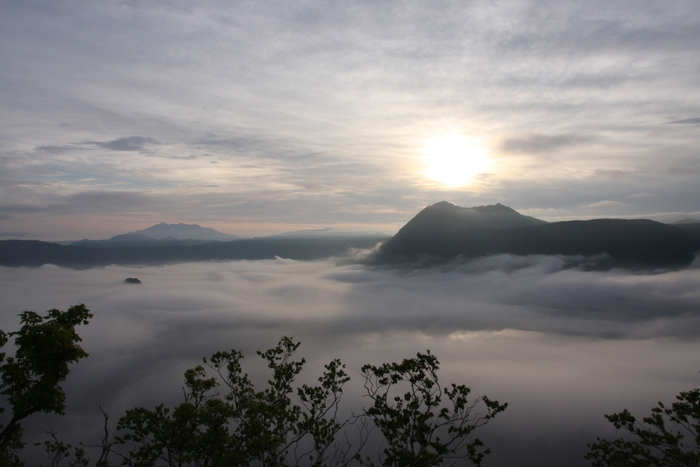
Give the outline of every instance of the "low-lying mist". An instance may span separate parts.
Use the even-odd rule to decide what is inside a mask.
[[[243,349],[252,377],[267,378],[254,352],[272,347],[283,334],[303,343],[298,354],[308,359],[304,376],[310,382],[320,375],[324,363],[340,357],[354,379],[346,386],[345,411],[357,410],[362,404],[361,364],[398,361],[430,348],[441,362],[441,381],[467,384],[476,396],[483,394],[510,404],[506,411],[476,433],[494,450],[483,465],[554,466],[583,466],[587,443],[599,436],[618,436],[602,415],[627,409],[644,416],[658,400],[672,401],[677,392],[699,386],[698,338],[700,334],[700,269],[640,274],[622,271],[586,272],[570,266],[582,259],[550,256],[517,257],[504,255],[433,268],[402,270],[338,264],[335,260],[304,262],[285,260],[193,263],[158,267],[106,267],[79,271],[49,266],[37,268],[0,268],[0,329],[12,331],[19,327],[17,314],[24,310],[42,311],[84,303],[95,315],[91,323],[78,331],[90,356],[73,367],[65,386],[68,406],[67,417],[38,417],[28,431],[28,440],[41,435],[41,428],[49,425],[67,440],[94,443],[100,438],[102,421],[98,405],[110,414],[113,423],[128,407],[180,403],[182,396],[182,372],[218,350]],[[139,277],[142,285],[123,284],[126,277]]]

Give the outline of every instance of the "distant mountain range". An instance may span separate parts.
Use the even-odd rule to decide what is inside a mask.
[[[0,241],[0,266],[25,266],[36,267],[45,264],[52,264],[75,268],[86,268],[113,264],[132,265],[156,265],[203,261],[244,260],[274,259],[278,257],[299,260],[316,260],[344,254],[351,248],[365,249],[373,247],[386,237],[341,237],[337,238],[262,238],[244,239],[227,242],[212,242],[194,245],[136,246],[122,245],[105,248],[55,244],[33,240],[10,240]]]
[[[67,245],[28,240],[0,240],[0,266],[38,266],[49,263],[79,268],[113,264],[162,264],[192,261],[287,258],[301,260],[314,260],[343,254],[351,248],[371,248],[383,241],[382,245],[367,262],[374,265],[407,266],[413,267],[452,261],[456,258],[473,258],[501,254],[524,255],[577,255],[591,258],[587,266],[593,269],[607,269],[615,267],[634,269],[678,268],[690,266],[700,251],[700,223],[686,221],[673,225],[647,220],[599,219],[583,221],[548,222],[521,214],[501,204],[465,208],[443,201],[423,209],[391,238],[380,233],[354,232],[325,229],[293,232],[262,238],[241,238],[196,225],[162,223],[139,231],[115,236],[107,240],[84,240]]]
[[[242,237],[223,233],[211,228],[202,227],[196,224],[171,224],[161,223],[148,228],[124,234],[120,234],[105,240],[90,240],[86,239],[73,242],[59,242],[63,245],[103,248],[111,248],[119,246],[141,246],[145,247],[162,246],[190,246],[216,242],[226,242],[245,239]],[[377,232],[341,230],[330,228],[322,229],[293,231],[260,238],[275,239],[289,238],[306,239],[341,238],[385,238],[389,235]]]
[[[675,225],[695,224],[700,224],[700,220],[699,219],[691,218],[685,218],[672,223]]]
[[[671,225],[648,220],[599,219],[584,221],[547,222],[523,215],[501,204],[468,208],[462,208],[446,202],[441,202],[423,209],[393,237],[382,245],[373,261],[377,264],[430,264],[452,260],[457,257],[470,258],[502,254],[525,255],[581,255],[586,256],[605,255],[591,267],[604,269],[615,267],[638,269],[685,267],[691,264],[700,250],[700,231],[697,224],[687,223]]]
[[[197,225],[161,223],[145,229],[115,236],[105,240],[83,240],[61,244],[30,240],[10,240],[0,241],[0,266],[40,266],[44,264],[53,264],[76,268],[85,268],[115,264],[166,264],[184,262],[218,260],[249,260],[272,259],[279,257],[300,260],[313,260],[342,255],[352,248],[364,249],[373,247],[389,236],[380,233],[350,232],[331,229],[291,232],[274,236],[258,238],[245,238],[224,234],[213,229]]]
[[[196,224],[172,224],[160,223],[144,229],[124,234],[117,235],[105,240],[90,240],[86,239],[70,243],[74,246],[97,247],[134,246],[161,246],[184,245],[195,245],[212,242],[240,240],[242,237],[222,233],[214,229],[200,226]]]
[[[282,233],[263,238],[315,238],[362,237],[369,237],[385,238],[390,237],[384,233],[373,231],[343,230],[331,228],[322,228],[324,229],[302,230]]]
[[[143,235],[155,239],[160,239],[173,238],[181,240],[195,239],[202,240],[229,241],[243,238],[235,235],[224,234],[212,228],[202,227],[196,224],[183,224],[185,223],[173,224],[159,223],[148,228],[129,233],[132,235]]]

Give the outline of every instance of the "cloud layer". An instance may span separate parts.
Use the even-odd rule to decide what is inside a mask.
[[[302,342],[301,353],[309,362],[303,378],[313,380],[327,360],[338,357],[346,363],[354,380],[347,386],[346,411],[364,404],[359,368],[363,364],[397,361],[429,348],[441,360],[443,381],[465,383],[478,393],[509,402],[509,409],[482,433],[495,452],[487,465],[586,465],[581,457],[595,436],[613,435],[602,415],[627,408],[643,415],[659,400],[670,400],[677,392],[698,386],[697,345],[700,334],[700,269],[639,275],[622,272],[583,272],[566,267],[577,258],[500,256],[434,269],[415,271],[383,270],[324,262],[267,261],[206,263],[157,267],[114,267],[77,271],[48,266],[35,269],[0,268],[0,293],[3,297],[0,329],[8,331],[17,328],[16,314],[28,308],[38,312],[84,302],[96,315],[91,324],[79,332],[91,357],[74,367],[66,385],[70,416],[64,419],[48,418],[40,420],[76,439],[95,440],[101,417],[96,407],[101,404],[115,420],[128,407],[180,402],[182,372],[217,350],[242,349],[253,378],[266,378],[253,353],[270,347],[284,334]],[[125,277],[139,277],[141,285],[122,284]]]
[[[372,226],[392,233],[421,208],[445,198],[465,207],[500,202],[530,214],[543,213],[554,219],[567,217],[665,215],[679,218],[697,211],[697,136],[700,29],[693,1],[677,1],[670,9],[665,1],[579,3],[572,1],[381,2],[242,4],[211,0],[191,5],[180,2],[81,4],[73,1],[3,4],[0,18],[1,94],[4,110],[0,118],[0,214],[4,232],[29,232],[32,236],[52,239],[107,238],[119,233],[124,222],[134,223],[134,230],[159,222],[198,222],[237,235],[266,234],[314,226],[343,225]],[[490,173],[461,188],[449,189],[427,179],[420,151],[431,138],[453,133],[469,136],[487,148],[494,160]],[[125,205],[115,202],[107,214],[100,205],[75,204],[73,197],[83,193],[128,191],[144,201]],[[55,203],[70,205],[72,212],[53,212]],[[608,199],[621,204],[597,204]],[[651,196],[634,198],[641,191]]]

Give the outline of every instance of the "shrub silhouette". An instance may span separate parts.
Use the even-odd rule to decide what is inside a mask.
[[[668,406],[660,402],[651,411],[651,415],[643,418],[641,422],[626,409],[619,413],[604,416],[618,429],[624,429],[637,439],[631,440],[620,438],[612,441],[598,438],[595,443],[589,444],[589,452],[584,458],[591,460],[594,467],[631,467],[635,466],[654,467],[697,467],[700,463],[700,389],[679,393],[676,397],[677,401]]]
[[[470,434],[506,409],[507,405],[483,396],[471,402],[467,399],[471,390],[465,386],[453,384],[443,389],[436,374],[440,363],[429,351],[424,354],[419,352],[414,359],[405,359],[400,363],[386,363],[379,366],[366,365],[362,368],[367,394],[373,405],[365,411],[385,437],[387,447],[383,450],[382,465],[396,467],[439,466],[449,462],[468,460],[478,466],[489,451],[478,438],[471,439]],[[476,410],[481,402],[485,408],[484,413]]]
[[[16,454],[24,445],[21,439],[22,431],[21,421],[33,414],[38,412],[63,414],[65,409],[65,393],[60,385],[66,378],[69,373],[69,363],[75,363],[89,355],[78,345],[81,340],[75,330],[75,326],[87,324],[92,315],[85,305],[81,304],[70,307],[66,312],[55,309],[49,310],[44,317],[32,311],[25,311],[20,314],[21,330],[7,334],[0,330],[0,347],[4,347],[10,338],[14,338],[15,354],[6,358],[5,352],[0,353],[0,394],[6,397],[6,401],[11,409],[10,420],[3,424],[0,433],[0,465],[21,465]],[[0,413],[4,413],[6,407],[1,407]]]
[[[326,465],[335,453],[332,448],[336,435],[346,422],[337,420],[337,411],[344,385],[349,379],[341,363],[336,359],[326,365],[318,385],[294,387],[294,379],[301,371],[305,361],[291,359],[300,344],[284,336],[274,348],[258,353],[267,363],[273,374],[265,390],[257,391],[241,366],[242,355],[240,351],[218,352],[203,363],[217,375],[209,378],[204,365],[185,371],[185,401],[172,410],[160,405],[153,410],[138,408],[130,410],[119,420],[118,429],[126,433],[116,438],[119,444],[132,446],[123,456],[124,465],[133,466],[161,465],[264,466],[283,466],[303,464],[317,466]],[[225,394],[218,393],[219,386],[225,388]]]
[[[126,433],[116,438],[119,444],[132,446],[128,453],[122,455],[125,465],[137,467],[157,465],[268,466],[310,465],[315,466],[375,465],[372,459],[362,457],[360,452],[370,434],[369,421],[378,427],[386,445],[380,466],[438,466],[450,461],[467,459],[477,465],[489,451],[478,438],[470,439],[472,431],[486,423],[507,406],[484,397],[468,402],[469,389],[461,384],[442,389],[437,376],[439,362],[434,355],[418,353],[415,358],[378,366],[367,365],[362,368],[367,394],[373,404],[358,417],[342,420],[337,417],[343,386],[350,380],[341,362],[336,359],[327,364],[317,386],[294,386],[294,379],[301,372],[305,359],[292,360],[300,344],[284,336],[274,348],[259,353],[273,373],[264,390],[256,390],[241,366],[241,351],[218,352],[199,366],[185,372],[185,402],[171,410],[161,405],[152,410],[140,408],[130,410],[119,420],[118,429]],[[344,438],[339,441],[339,433],[351,424],[360,430],[359,442],[354,447]],[[410,389],[407,393],[390,401],[389,394],[403,383]],[[485,413],[476,414],[473,409],[482,402],[485,408]],[[214,371],[215,376],[207,377],[207,368]],[[221,395],[217,388],[225,388]]]
[[[284,336],[275,347],[257,353],[265,362],[272,375],[262,389],[257,389],[242,367],[243,354],[237,350],[217,352],[197,366],[184,372],[184,401],[172,409],[162,404],[152,409],[137,407],[127,411],[117,422],[118,436],[110,440],[106,413],[100,457],[92,463],[86,455],[85,446],[74,447],[61,441],[53,431],[43,445],[53,467],[61,465],[108,467],[112,465],[135,467],[165,466],[260,467],[376,465],[399,467],[438,466],[467,460],[479,465],[488,451],[479,439],[470,437],[472,433],[507,407],[484,396],[468,401],[469,389],[462,385],[440,386],[437,374],[439,362],[429,351],[398,363],[363,366],[364,388],[372,406],[344,419],[338,416],[344,385],[350,380],[343,364],[337,359],[329,362],[315,385],[294,383],[306,363],[304,359],[294,358],[300,344]],[[13,413],[0,433],[0,466],[23,466],[17,453],[23,448],[21,421],[35,412],[65,413],[65,395],[60,385],[69,373],[68,365],[88,356],[80,346],[75,326],[87,324],[92,315],[82,303],[64,311],[50,310],[44,317],[28,310],[20,315],[21,330],[7,334],[0,330],[0,347],[14,337],[15,354],[7,358],[0,352],[0,389]],[[361,452],[371,436],[383,440],[384,449],[378,459],[371,459]]]

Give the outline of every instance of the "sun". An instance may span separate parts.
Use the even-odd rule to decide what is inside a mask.
[[[453,134],[433,138],[427,141],[424,146],[422,159],[425,165],[425,176],[450,188],[466,185],[478,174],[483,173],[490,167],[491,163],[487,149],[476,144],[474,140],[464,135]]]

